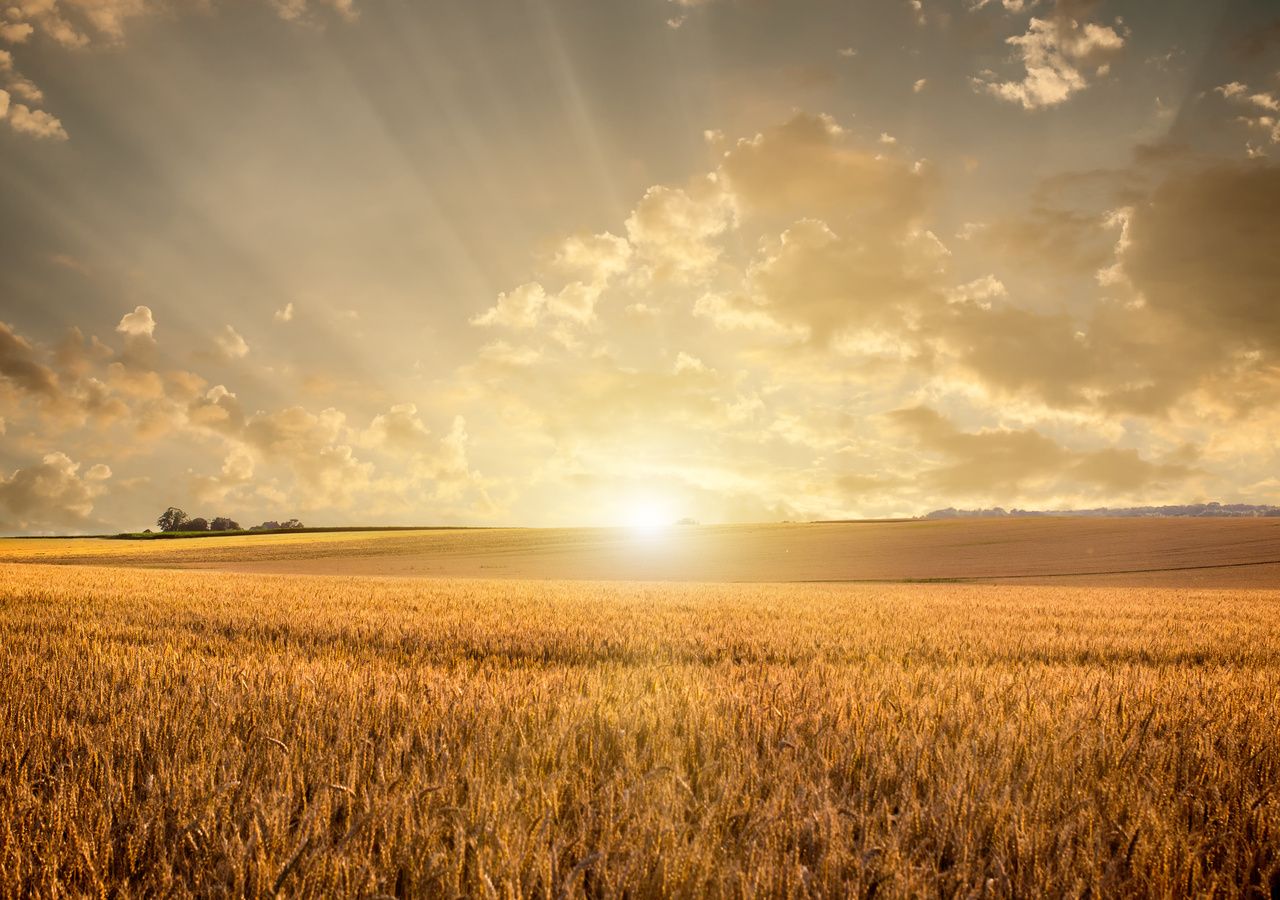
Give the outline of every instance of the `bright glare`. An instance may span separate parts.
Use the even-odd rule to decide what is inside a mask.
[[[627,518],[627,525],[634,530],[648,534],[654,533],[662,530],[672,523],[667,510],[654,502],[638,503],[630,509]]]

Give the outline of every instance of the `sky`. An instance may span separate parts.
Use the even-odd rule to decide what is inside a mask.
[[[917,515],[944,506],[1052,509],[1204,501],[1280,503],[1280,8],[1271,0],[840,0],[167,0],[13,0],[0,11],[0,533],[140,530],[168,506],[246,523],[298,517],[308,524],[608,525],[686,517],[709,523]]]

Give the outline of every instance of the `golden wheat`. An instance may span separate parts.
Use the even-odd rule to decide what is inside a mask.
[[[1273,895],[1280,887],[1280,743],[1280,597],[1277,593],[964,586],[767,586],[448,581],[257,575],[0,564],[0,894],[7,896],[123,895],[228,896],[816,896]]]

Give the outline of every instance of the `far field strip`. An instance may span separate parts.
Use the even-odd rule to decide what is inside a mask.
[[[138,541],[79,538],[43,540],[0,539],[0,562],[213,569],[256,573],[401,577],[621,581],[732,582],[1003,582],[1105,585],[1280,588],[1280,519],[1106,518],[1079,517],[670,527],[646,532],[619,528],[380,531],[240,535],[223,538]]]

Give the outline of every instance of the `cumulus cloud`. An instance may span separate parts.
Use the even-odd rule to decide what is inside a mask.
[[[659,185],[649,188],[625,223],[628,238],[641,258],[651,266],[658,278],[668,277],[696,279],[709,273],[722,252],[714,241],[731,227],[735,213],[731,199],[723,190],[719,179],[712,174],[680,188]]]
[[[21,22],[8,22],[0,25],[0,39],[10,43],[22,43],[26,41],[35,30],[29,23]]]
[[[240,439],[267,461],[287,466],[295,479],[292,495],[301,508],[344,507],[368,488],[374,469],[373,465],[356,457],[353,448],[347,439],[346,415],[333,407],[314,414],[299,405],[272,412],[257,412],[245,421]]]
[[[34,109],[22,102],[13,102],[14,96],[31,104],[40,104],[44,98],[43,92],[29,79],[20,74],[15,67],[12,52],[0,50],[0,109],[0,120],[5,120],[13,130],[38,138],[64,140],[68,137],[60,121],[55,117],[39,109]],[[0,39],[17,43],[25,39],[30,33],[30,25],[9,23],[0,26]],[[10,7],[9,14],[20,13],[20,7]]]
[[[721,170],[743,215],[758,224],[786,223],[775,236],[764,235],[746,269],[742,294],[749,302],[704,301],[703,311],[727,323],[732,312],[770,315],[783,329],[801,328],[814,343],[826,344],[843,330],[911,320],[924,307],[937,303],[936,277],[949,251],[923,224],[928,216],[934,186],[928,172],[894,155],[861,147],[828,116],[797,115],[785,124],[738,143],[725,154]]]
[[[284,307],[275,311],[273,317],[276,322],[283,323],[287,323],[293,320],[295,311],[293,302],[287,302]]]
[[[1217,86],[1214,90],[1225,100],[1232,103],[1239,111],[1239,119],[1250,128],[1261,133],[1266,141],[1273,144],[1280,143],[1280,98],[1268,91],[1252,91],[1247,84],[1236,81]],[[1248,155],[1252,157],[1259,157],[1264,155],[1257,146],[1247,145]]]
[[[4,85],[5,90],[0,91],[0,118],[4,118],[8,114],[11,97],[15,96],[31,103],[40,103],[43,99],[43,92],[29,79],[23,76],[15,69],[11,52],[0,50],[0,84]]]
[[[33,110],[21,103],[15,103],[8,106],[6,119],[11,127],[17,132],[44,139],[66,140],[68,136],[59,119],[42,110]]]
[[[525,329],[531,328],[538,323],[541,314],[547,303],[547,295],[542,285],[536,282],[529,282],[507,292],[500,294],[497,302],[494,306],[471,319],[472,324],[483,326],[502,326],[510,328]]]
[[[1115,26],[1076,20],[1072,6],[1060,2],[1054,14],[1047,18],[1032,18],[1025,34],[1009,37],[1006,42],[1014,48],[1025,70],[1022,79],[1001,81],[987,74],[974,80],[980,89],[998,98],[1032,110],[1059,105],[1089,85],[1090,79],[1107,73],[1111,62],[1125,45],[1126,36]]]
[[[124,315],[117,326],[116,331],[129,337],[144,337],[149,338],[153,337],[156,325],[152,312],[148,306],[138,305],[133,312]]]
[[[54,527],[81,526],[87,524],[93,511],[95,499],[105,490],[104,484],[113,474],[105,464],[96,464],[80,475],[80,465],[61,452],[50,452],[40,462],[21,467],[6,475],[0,474],[0,511],[9,521],[0,520],[0,528],[25,530]]]
[[[363,443],[367,446],[405,451],[418,452],[428,446],[431,435],[430,430],[418,415],[417,404],[405,403],[392,406],[389,411],[375,416],[363,437]]]
[[[539,282],[529,282],[501,295],[493,307],[471,318],[471,324],[481,326],[496,326],[514,329],[530,329],[539,324],[546,314],[558,320],[581,324],[589,323],[595,318],[596,304],[612,278],[626,270],[633,253],[633,245],[625,239],[606,232],[601,234],[569,237],[562,242],[551,261],[552,268],[567,279],[558,291],[550,292]]]

